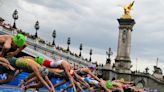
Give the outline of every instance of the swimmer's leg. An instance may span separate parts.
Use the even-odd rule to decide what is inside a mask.
[[[70,66],[68,62],[65,61],[64,60],[61,64],[64,69],[65,72],[68,78],[73,85],[74,92],[76,92],[76,87],[75,86],[73,77],[71,75],[68,70],[70,70]]]

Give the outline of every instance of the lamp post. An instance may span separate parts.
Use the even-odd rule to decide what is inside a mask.
[[[71,51],[69,49],[70,42],[71,40],[69,36],[67,40],[68,48],[67,46],[67,51]]]
[[[90,49],[90,54],[89,52],[90,56],[89,62],[90,61],[91,63],[92,59],[91,60],[92,53],[92,49]]]
[[[52,34],[53,40],[52,45],[55,46],[55,42],[56,34],[56,30],[54,30]]]
[[[40,22],[36,21],[35,26],[34,26],[36,30],[35,36],[35,40],[37,37],[38,39],[37,30],[39,30],[40,26],[39,27],[39,23]]]
[[[148,73],[149,69],[147,66],[145,69],[146,73]]]
[[[18,13],[17,9],[15,9],[12,15],[12,16],[14,20],[13,28],[17,29],[16,28],[16,21],[18,18]]]
[[[106,53],[108,56],[107,61],[106,59],[106,63],[109,63],[110,65],[111,61],[110,56],[114,53],[110,50],[112,49],[110,47]]]
[[[80,49],[79,57],[81,57],[81,52],[83,48],[81,47],[83,47],[81,42],[79,49]]]

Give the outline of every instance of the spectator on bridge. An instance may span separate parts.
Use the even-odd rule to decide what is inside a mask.
[[[26,40],[25,36],[21,34],[18,34],[14,36],[8,35],[0,35],[0,46],[1,50],[0,55],[2,57],[6,57],[7,56],[12,57],[16,55],[20,52],[27,46],[26,41]]]

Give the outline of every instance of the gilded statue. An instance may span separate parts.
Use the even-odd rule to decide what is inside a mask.
[[[127,19],[131,19],[131,14],[130,13],[132,9],[132,7],[134,3],[134,0],[133,2],[129,4],[124,6],[123,8],[124,12],[123,16],[120,18]]]

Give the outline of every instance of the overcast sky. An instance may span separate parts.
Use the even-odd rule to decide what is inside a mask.
[[[40,28],[38,34],[44,39],[48,41],[52,41],[51,35],[54,29],[55,29],[57,33],[56,44],[62,46],[66,48],[66,42],[68,37],[71,37],[71,44],[70,48],[74,53],[79,53],[79,44],[83,43],[84,47],[82,53],[85,58],[89,58],[89,51],[92,47],[93,51],[93,61],[97,61],[104,64],[106,59],[105,51],[111,46],[113,52],[112,61],[113,63],[116,56],[117,49],[118,31],[118,26],[117,18],[121,17],[123,13],[122,6],[133,1],[131,0],[0,0],[0,12],[1,10],[0,17],[5,19],[7,23],[13,24],[12,14],[15,9],[17,9],[19,14],[19,18],[17,22],[17,27],[22,29],[27,32],[33,34],[35,33],[34,24],[38,20],[40,24]],[[150,72],[152,72],[153,65],[155,65],[157,57],[159,58],[159,66],[164,70],[161,65],[164,65],[164,45],[163,41],[164,37],[164,11],[163,13],[164,8],[164,4],[163,0],[136,0],[132,12],[132,17],[135,19],[136,23],[134,26],[132,34],[132,40],[131,57],[134,71],[136,68],[136,59],[137,57],[138,69],[142,71],[145,67],[149,67],[151,69]]]

